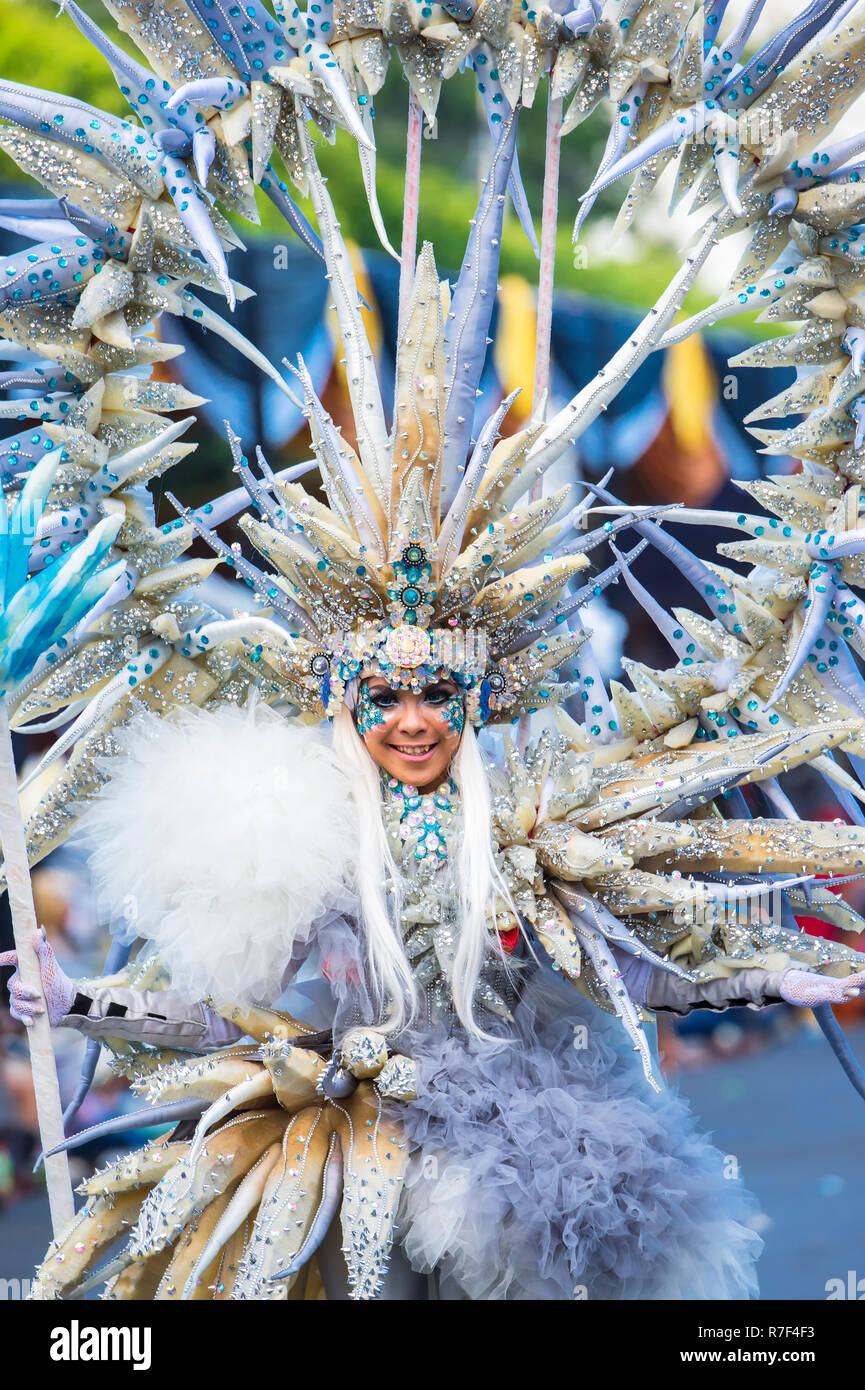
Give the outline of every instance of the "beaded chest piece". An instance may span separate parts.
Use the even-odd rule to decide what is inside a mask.
[[[382,778],[385,822],[394,857],[403,878],[404,890],[401,925],[405,949],[413,974],[424,995],[429,1020],[453,1018],[454,1010],[449,983],[457,945],[460,910],[453,859],[459,840],[461,812],[458,788],[452,780],[432,793],[421,795],[416,788],[393,777]],[[491,952],[478,984],[475,997],[477,1006],[500,1018],[510,1018],[510,1010],[501,995],[502,962]]]

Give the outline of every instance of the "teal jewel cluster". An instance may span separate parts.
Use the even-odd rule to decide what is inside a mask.
[[[415,840],[414,856],[417,861],[433,860],[444,861],[448,856],[448,848],[442,817],[453,811],[452,798],[458,789],[451,778],[446,791],[442,786],[434,793],[422,796],[414,785],[401,783],[396,777],[387,777],[387,784],[394,805],[400,814],[400,836],[406,841]]]
[[[500,670],[485,673],[482,665],[474,670],[470,659],[464,667],[452,658],[450,643],[447,650],[451,659],[442,660],[443,652],[438,651],[440,633],[430,632],[429,658],[408,666],[401,665],[388,648],[388,639],[401,628],[429,629],[437,594],[432,575],[432,565],[415,527],[397,559],[392,562],[393,576],[387,587],[390,626],[380,627],[365,622],[356,633],[333,636],[330,651],[318,651],[310,661],[310,673],[320,686],[322,702],[328,717],[334,716],[343,698],[347,684],[358,677],[363,669],[374,662],[393,688],[408,688],[420,694],[424,687],[445,675],[455,680],[468,694],[468,714],[472,724],[484,723],[501,704],[507,681]],[[358,727],[363,734],[378,723],[366,701],[358,713]],[[462,700],[458,713],[445,712],[445,722],[458,733],[463,724]]]
[[[401,625],[428,627],[433,615],[433,608],[437,595],[432,579],[432,568],[424,548],[419,542],[419,532],[412,530],[409,543],[404,547],[399,559],[393,562],[394,579],[387,585],[387,592],[390,602],[389,609],[394,626]]]

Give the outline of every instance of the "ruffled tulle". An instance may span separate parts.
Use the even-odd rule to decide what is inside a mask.
[[[439,1270],[442,1296],[483,1300],[743,1299],[757,1296],[754,1264],[763,1242],[749,1226],[757,1205],[738,1180],[725,1178],[722,1155],[694,1127],[687,1105],[666,1088],[659,1097],[650,1092],[632,1056],[623,1053],[606,1017],[576,998],[571,986],[546,972],[528,986],[517,1016],[518,1041],[496,1048],[472,1043],[441,1028],[412,1037],[410,1045],[421,1075],[418,1098],[400,1110],[412,1154],[399,1222],[403,1248],[416,1270]],[[574,1023],[587,1024],[586,1047],[575,1048]]]

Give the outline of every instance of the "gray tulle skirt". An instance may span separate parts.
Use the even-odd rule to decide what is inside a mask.
[[[747,1299],[758,1294],[754,1266],[763,1242],[749,1225],[758,1208],[738,1179],[724,1176],[723,1156],[694,1127],[687,1105],[667,1088],[659,1096],[650,1091],[618,1024],[582,1001],[562,979],[545,970],[528,983],[516,1016],[516,1040],[503,1046],[476,1044],[441,1027],[412,1035],[406,1046],[419,1064],[419,1098],[399,1110],[411,1153],[397,1236],[413,1268],[438,1273],[443,1297],[479,1300]],[[575,1048],[574,1024],[586,1024],[578,1037]]]

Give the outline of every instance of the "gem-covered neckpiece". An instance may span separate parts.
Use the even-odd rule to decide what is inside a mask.
[[[432,793],[422,795],[415,786],[400,782],[396,777],[388,777],[386,781],[392,803],[399,813],[399,836],[410,850],[412,846],[415,860],[447,860],[448,852],[445,819],[454,809],[452,799],[458,789],[452,779]]]

